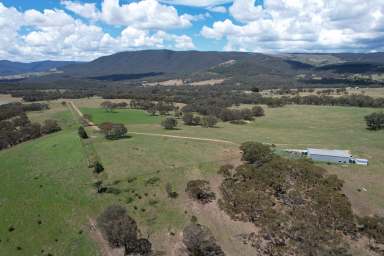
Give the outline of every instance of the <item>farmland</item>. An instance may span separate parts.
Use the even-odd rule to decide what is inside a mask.
[[[235,253],[240,250],[225,242],[231,238],[227,230],[217,227],[211,214],[215,209],[207,208],[197,209],[192,207],[184,193],[186,184],[189,180],[203,178],[218,183],[217,169],[224,164],[237,162],[240,156],[237,144],[247,141],[258,141],[273,144],[279,149],[308,147],[350,149],[354,155],[370,159],[369,167],[352,166],[322,165],[331,173],[336,174],[345,181],[344,191],[352,202],[355,212],[361,215],[383,214],[384,189],[381,182],[384,177],[384,156],[383,131],[373,132],[365,129],[364,116],[375,110],[367,108],[313,106],[288,106],[281,108],[265,108],[266,115],[242,126],[220,122],[216,128],[203,128],[199,126],[185,126],[180,119],[178,129],[164,130],[160,124],[162,117],[152,116],[141,110],[124,109],[107,112],[99,107],[100,99],[72,100],[86,114],[90,114],[94,123],[111,122],[124,123],[128,129],[128,138],[109,142],[99,133],[87,128],[91,143],[98,157],[105,167],[104,173],[98,178],[87,165],[87,153],[77,134],[78,123],[77,118],[61,101],[51,101],[49,110],[28,113],[31,120],[37,122],[50,118],[58,120],[64,131],[21,144],[11,149],[0,152],[0,160],[4,170],[0,174],[3,184],[0,188],[0,213],[3,218],[0,222],[0,247],[10,255],[22,255],[27,251],[38,254],[42,251],[56,255],[97,255],[98,246],[88,235],[89,218],[95,218],[107,204],[119,203],[126,206],[131,216],[137,220],[144,233],[150,237],[156,250],[170,253],[172,245],[178,239],[167,234],[178,233],[196,212],[206,213],[197,217],[215,232],[218,239],[227,251]],[[146,133],[226,140],[236,144],[231,144],[145,135]],[[93,186],[96,179],[101,179],[104,185],[115,188],[116,194],[97,194]],[[175,199],[168,198],[164,187],[169,183],[180,196]],[[227,227],[239,227],[228,220],[223,224]],[[11,232],[7,229],[11,226],[16,229]],[[363,187],[367,190],[358,192]]]

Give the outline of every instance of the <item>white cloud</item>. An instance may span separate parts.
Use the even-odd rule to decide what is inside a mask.
[[[62,3],[65,7],[67,9],[82,17],[89,19],[94,20],[94,21],[99,19],[100,14],[97,8],[95,3],[84,3],[84,4],[76,2],[69,1],[65,0],[67,1],[62,1]]]
[[[169,4],[177,5],[181,5],[199,7],[210,7],[224,4],[229,3],[230,3],[234,0],[158,0],[161,2]]]
[[[114,53],[118,51],[151,48],[162,48],[185,49],[194,48],[192,40],[189,36],[183,35],[173,35],[161,30],[156,30],[152,31],[147,29],[134,26],[127,26],[119,35],[114,37],[104,32],[102,28],[96,25],[91,24],[87,24],[80,20],[74,18],[62,10],[45,10],[41,12],[36,10],[28,10],[21,12],[14,8],[9,8],[0,3],[0,33],[3,35],[0,38],[0,59],[8,59],[18,61],[27,61],[47,59],[64,60],[90,60],[103,55]],[[22,34],[20,32],[21,28],[25,28]]]
[[[65,6],[64,7],[82,17],[90,19],[102,21],[110,25],[125,26],[131,26],[144,29],[160,29],[181,28],[191,26],[191,22],[193,17],[192,15],[179,15],[175,7],[161,4],[156,0],[144,0],[120,5],[119,0],[103,0],[101,4],[101,10],[97,9],[95,4],[85,4],[68,0],[61,3]]]
[[[223,13],[227,13],[227,8],[224,6],[213,6],[211,7],[207,7],[207,11],[208,10],[212,12]]]
[[[255,0],[235,0],[229,11],[232,17],[242,25],[237,24],[229,19],[215,22],[211,27],[204,26],[200,32],[204,37],[218,39],[227,38],[226,50],[269,51],[357,51],[384,50],[383,44],[377,43],[384,40],[384,6],[381,0],[360,1],[356,0],[264,0],[264,8],[255,5]]]

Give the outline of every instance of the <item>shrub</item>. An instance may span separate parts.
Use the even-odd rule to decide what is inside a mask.
[[[161,124],[164,128],[169,130],[174,129],[177,125],[177,120],[175,118],[171,117],[167,117],[167,118],[163,120]]]
[[[137,240],[138,228],[135,220],[130,217],[124,207],[117,205],[112,205],[107,208],[97,219],[97,223],[101,230],[105,238],[109,243],[113,247],[123,247],[132,240]]]
[[[85,127],[80,126],[78,130],[78,132],[79,136],[83,139],[85,139],[89,138],[84,128]]]
[[[99,127],[105,135],[105,138],[111,140],[113,140],[125,137],[127,133],[128,132],[126,127],[122,124],[117,124],[106,122],[108,123],[102,123]]]
[[[252,108],[252,112],[253,116],[258,117],[264,116],[265,114],[265,112],[263,108],[259,106],[255,106]]]
[[[215,193],[213,193],[210,189],[209,182],[204,180],[192,180],[194,181],[189,181],[187,184],[186,192],[194,199],[204,204],[212,202],[216,198]]]
[[[193,223],[186,227],[183,231],[183,242],[189,252],[189,255],[213,256],[223,256],[225,255],[221,248],[217,243],[216,240],[208,228],[199,224]]]
[[[167,183],[166,186],[166,190],[168,197],[172,198],[176,198],[178,197],[178,193],[177,192],[173,190],[172,185],[169,183]]]
[[[99,174],[104,171],[104,167],[103,166],[100,162],[96,162],[94,168],[94,172],[97,174]]]
[[[271,160],[273,156],[273,154],[269,146],[264,145],[260,143],[254,142],[247,142],[242,144],[240,148],[243,152],[242,160],[247,162],[252,163],[262,164]]]
[[[217,124],[218,120],[216,117],[212,116],[204,116],[201,120],[201,124],[202,126],[207,128],[209,127],[213,127]]]
[[[365,116],[365,119],[368,129],[373,130],[379,130],[384,128],[384,112],[376,112],[369,115]]]

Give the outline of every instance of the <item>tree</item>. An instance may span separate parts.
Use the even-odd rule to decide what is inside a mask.
[[[213,127],[217,124],[218,120],[216,117],[212,116],[204,116],[201,121],[201,125],[204,127]]]
[[[258,117],[264,116],[265,114],[265,112],[263,108],[259,106],[254,106],[252,109],[253,116]]]
[[[81,138],[85,139],[89,138],[84,128],[85,127],[80,126],[78,130],[78,133]]]
[[[177,125],[177,120],[175,118],[171,117],[168,117],[162,121],[161,125],[166,129],[174,129]]]
[[[107,123],[102,123],[99,127],[105,135],[106,139],[115,140],[126,136],[127,132],[128,132],[126,127],[122,124],[117,124],[106,122]]]
[[[101,103],[100,106],[108,112],[111,112],[113,110],[114,106],[114,104],[110,101],[105,101]]]
[[[379,130],[384,128],[384,112],[376,112],[369,115],[365,116],[365,119],[368,129],[373,130]]]
[[[94,168],[94,172],[98,174],[99,174],[104,171],[104,169],[103,165],[99,162],[97,161],[95,164]]]
[[[185,114],[184,112],[183,118],[182,118],[185,125],[194,125],[194,115],[192,113],[188,112],[186,112]]]
[[[135,220],[130,217],[124,207],[117,205],[112,205],[107,208],[97,219],[97,223],[101,230],[104,236],[111,246],[116,248],[125,246],[129,241],[133,240],[137,240],[138,228]]]
[[[152,249],[151,243],[147,239],[143,239],[138,237],[139,231],[136,221],[128,215],[126,210],[124,207],[117,205],[112,205],[105,210],[97,219],[97,223],[100,228],[105,239],[109,242],[110,246],[116,248],[120,247],[124,247],[124,255],[151,255]]]
[[[256,142],[246,142],[242,144],[240,148],[243,152],[242,160],[254,164],[252,163],[262,164],[271,160],[273,156],[273,153],[270,147]]]

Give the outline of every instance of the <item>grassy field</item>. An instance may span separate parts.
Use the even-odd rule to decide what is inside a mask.
[[[80,142],[74,131],[68,130],[19,145],[9,150],[0,152],[1,171],[0,176],[1,183],[0,190],[0,255],[46,255],[50,253],[54,255],[98,255],[95,245],[87,236],[87,216],[92,216],[94,209],[98,209],[97,205],[90,187],[92,172],[87,168]],[[12,226],[15,230],[11,231]]]
[[[133,121],[128,113],[125,117],[129,120],[126,124],[129,131],[155,133],[174,135],[220,139],[241,143],[245,141],[257,141],[274,144],[280,148],[289,148],[304,149],[308,147],[336,149],[348,149],[356,156],[369,159],[371,164],[367,167],[355,166],[324,166],[326,169],[344,179],[346,192],[350,197],[357,213],[363,215],[376,213],[384,215],[384,189],[381,182],[384,178],[384,135],[384,131],[373,132],[366,129],[364,116],[378,109],[343,107],[313,106],[285,106],[287,107],[274,109],[266,108],[266,116],[246,125],[235,125],[227,123],[219,123],[217,128],[206,128],[186,126],[180,123],[178,130],[167,131],[161,127],[158,120],[154,118],[152,124],[141,124]],[[115,115],[106,113],[98,117],[100,122],[111,120]],[[360,187],[367,188],[368,192],[357,192]],[[143,113],[148,118],[152,118],[147,114]]]
[[[151,116],[146,112],[141,110],[123,109],[117,109],[112,112],[108,112],[103,109],[99,108],[81,108],[82,113],[91,115],[91,119],[95,124],[99,124],[107,121],[116,123],[133,124],[150,124],[159,123],[161,119],[159,116]]]
[[[64,131],[19,145],[11,149],[0,152],[1,171],[0,176],[0,255],[36,255],[51,253],[55,255],[98,255],[96,243],[89,239],[87,229],[88,217],[95,218],[107,205],[118,203],[126,206],[131,214],[138,222],[145,237],[150,236],[156,250],[166,251],[172,240],[167,234],[171,231],[177,233],[189,220],[192,213],[186,204],[185,185],[189,180],[201,178],[214,179],[219,165],[240,159],[237,145],[130,134],[130,138],[114,141],[106,141],[100,133],[87,129],[90,137],[86,145],[91,145],[105,168],[105,172],[97,178],[103,180],[104,185],[114,189],[115,194],[97,195],[92,185],[96,179],[87,165],[87,152],[77,135],[78,122],[71,112],[58,101],[51,101],[49,111],[28,113],[30,119],[37,123],[49,118],[58,120]],[[273,109],[266,108],[266,116],[245,125],[235,125],[227,123],[219,123],[217,128],[190,127],[180,124],[177,130],[166,131],[160,126],[161,117],[135,110],[119,110],[114,113],[108,113],[98,107],[100,99],[92,99],[87,106],[87,100],[76,100],[83,112],[91,114],[96,123],[109,121],[125,123],[130,132],[154,133],[227,140],[239,143],[246,141],[258,141],[274,144],[279,148],[304,148],[308,147],[350,149],[354,155],[370,159],[369,167],[354,166],[324,165],[329,172],[336,174],[345,181],[345,190],[358,214],[363,215],[377,213],[384,215],[384,188],[381,183],[384,178],[384,131],[372,132],[365,129],[364,116],[376,110],[364,108],[304,106],[289,106]],[[165,187],[168,182],[179,195],[177,199],[168,198]],[[208,225],[213,220],[200,215],[200,220]],[[218,236],[224,241],[230,239],[230,234],[223,233]],[[368,192],[357,192],[360,187],[366,188]],[[10,233],[8,229],[13,226],[15,230]],[[211,227],[214,231],[219,227]]]

